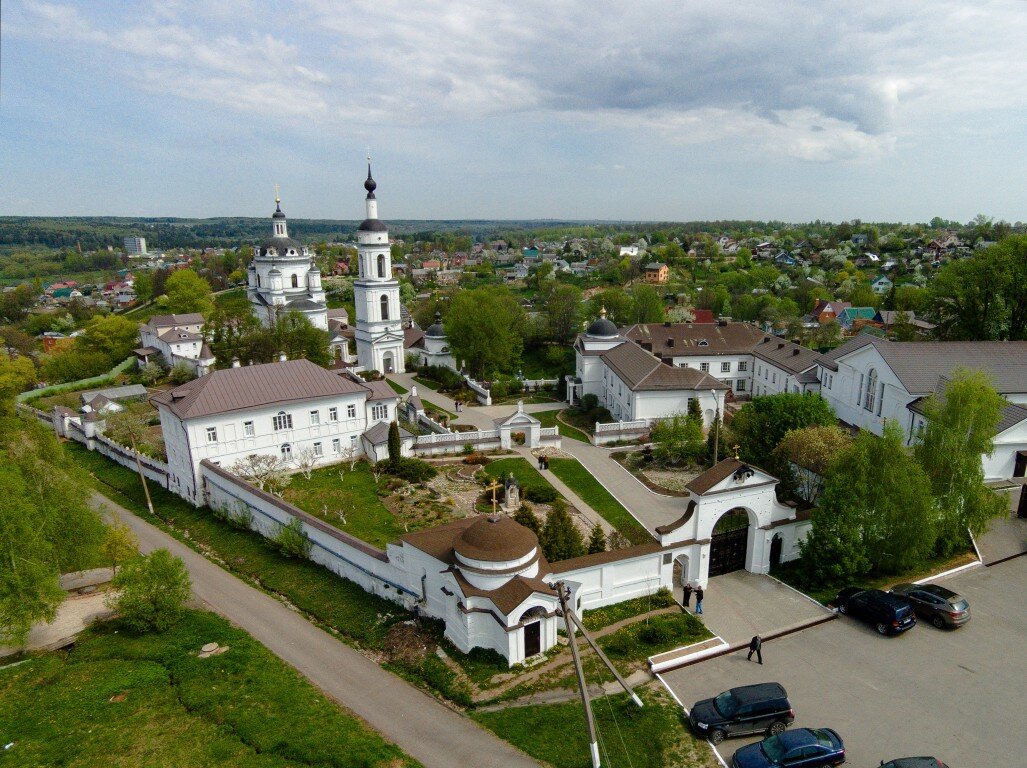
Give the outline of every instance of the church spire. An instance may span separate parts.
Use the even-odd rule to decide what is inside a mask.
[[[364,187],[367,191],[366,200],[366,220],[370,221],[378,219],[377,204],[375,196],[376,183],[372,176],[370,155],[368,155],[368,173],[367,178],[364,183]]]
[[[272,233],[274,237],[287,237],[287,228],[286,217],[280,206],[281,199],[280,198],[278,185],[276,183],[275,188],[275,197],[276,209],[272,216],[273,224],[273,231]]]

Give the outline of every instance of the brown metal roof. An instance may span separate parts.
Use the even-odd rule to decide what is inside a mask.
[[[554,563],[549,566],[549,572],[553,574],[565,573],[589,567],[658,553],[664,549],[660,544],[653,542],[620,549],[606,551],[574,558]],[[680,543],[673,546],[681,546]]]
[[[156,315],[151,317],[146,324],[154,328],[163,328],[176,326],[200,324],[204,324],[204,316],[200,313],[186,313],[184,314]]]
[[[687,484],[686,488],[696,494],[701,496],[722,481],[733,474],[745,464],[738,459],[728,458],[722,460],[710,469],[700,475]]]
[[[679,368],[664,363],[634,343],[626,342],[604,352],[601,356],[608,367],[622,379],[632,391],[671,390],[728,389],[727,385],[708,374],[692,368]]]
[[[518,560],[539,549],[537,536],[530,530],[505,515],[496,516],[480,516],[457,536],[453,544],[455,552],[465,558],[482,561],[495,562],[505,562]]]
[[[403,332],[404,334],[404,348],[411,348],[417,346],[423,346],[421,343],[425,335],[425,334],[422,330],[415,328],[405,328]]]
[[[425,530],[408,533],[401,535],[399,540],[416,548],[442,562],[448,564],[452,564],[456,561],[453,550],[455,541],[462,532],[477,521],[478,515],[451,521]]]
[[[678,323],[666,324],[654,323],[633,325],[623,331],[623,335],[642,345],[651,345],[651,351],[669,356],[680,356],[718,354],[738,354],[751,353],[754,347],[765,335],[761,330],[750,324],[742,322],[728,322],[724,323]],[[672,347],[668,342],[673,341]]]
[[[555,590],[541,580],[520,576],[514,577],[500,588],[493,590],[483,590],[475,587],[457,573],[456,580],[462,592],[465,597],[480,597],[489,599],[504,616],[510,616],[513,611],[532,595],[540,593],[550,597],[557,597]]]
[[[369,391],[368,401],[391,400],[398,399],[398,395],[385,380],[368,381],[362,385]]]
[[[821,357],[820,353],[792,342],[770,335],[766,335],[753,349],[754,356],[793,374],[798,374],[808,370],[820,362]]]
[[[158,393],[152,398],[154,402],[164,405],[179,418],[188,419],[253,408],[275,405],[285,406],[295,402],[348,394],[366,394],[367,388],[304,359],[298,359],[215,371],[168,391]]]

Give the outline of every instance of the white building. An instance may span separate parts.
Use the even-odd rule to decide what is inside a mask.
[[[204,317],[199,313],[156,315],[140,327],[140,347],[134,350],[140,369],[150,362],[155,362],[155,358],[161,358],[168,369],[180,364],[187,365],[193,372],[195,376],[201,376],[213,369],[215,358],[203,335]]]
[[[249,267],[247,295],[255,315],[267,326],[272,325],[280,314],[296,311],[307,317],[315,327],[328,330],[327,304],[321,282],[321,275],[308,248],[288,235],[286,215],[281,211],[280,200],[276,194],[276,210],[272,216],[272,236],[254,248],[254,258]]]
[[[404,342],[401,313],[399,284],[392,274],[391,253],[387,228],[384,222],[378,219],[377,204],[374,192],[377,183],[372,178],[370,165],[364,186],[366,190],[366,217],[358,229],[358,276],[354,282],[355,322],[355,339],[359,364],[366,370],[376,370],[383,373],[401,373],[405,371]]]
[[[363,452],[360,437],[376,424],[397,419],[398,395],[383,381],[364,383],[322,368],[304,359],[218,370],[151,398],[159,410],[171,481],[171,490],[198,505],[203,503],[199,467],[204,458],[227,468],[250,454],[265,454],[281,457],[287,465],[310,453],[318,464],[329,464]]]
[[[427,328],[423,333],[416,332],[407,334],[406,347],[407,353],[416,357],[420,366],[440,366],[449,368],[455,371],[459,370],[455,357],[451,352],[442,322],[440,313],[436,311],[434,323]]]
[[[141,258],[147,256],[146,238],[138,237],[125,237],[123,240],[123,245],[127,255],[131,258]]]
[[[941,390],[944,380],[960,367],[987,372],[997,390],[1010,404],[1027,407],[1027,341],[965,342],[896,342],[863,333],[824,356],[819,364],[822,394],[842,421],[880,435],[886,419],[896,421],[904,429],[908,443],[914,442],[923,419],[922,399]],[[1014,477],[1018,455],[1027,456],[1027,431],[1022,416],[1027,414],[1023,408],[1007,408],[995,439],[995,452],[982,458],[987,480]]]

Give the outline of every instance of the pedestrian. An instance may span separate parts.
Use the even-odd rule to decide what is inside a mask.
[[[757,656],[758,664],[763,665],[761,648],[762,646],[762,639],[758,634],[752,637],[749,646],[749,650],[747,660],[751,661],[754,652]]]
[[[695,590],[696,600],[696,609],[695,613],[698,615],[703,615],[703,609],[704,589],[700,583]]]
[[[549,470],[549,460],[548,456],[543,456],[543,467],[545,470]]]
[[[693,591],[693,587],[690,583],[686,583],[683,588],[683,603],[686,610],[689,606],[690,602]]]
[[[543,467],[543,460],[541,455],[540,454],[537,458],[537,466],[540,471]]]

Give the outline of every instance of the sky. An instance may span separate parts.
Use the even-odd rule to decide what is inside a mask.
[[[0,215],[265,216],[273,212],[274,184],[279,184],[285,213],[296,218],[362,219],[366,156],[371,153],[382,219],[563,219],[665,221],[726,219],[926,221],[936,216],[965,223],[979,213],[1013,222],[1027,219],[1027,1],[785,2],[538,0],[290,0],[157,0],[68,2],[5,0],[0,7]]]

